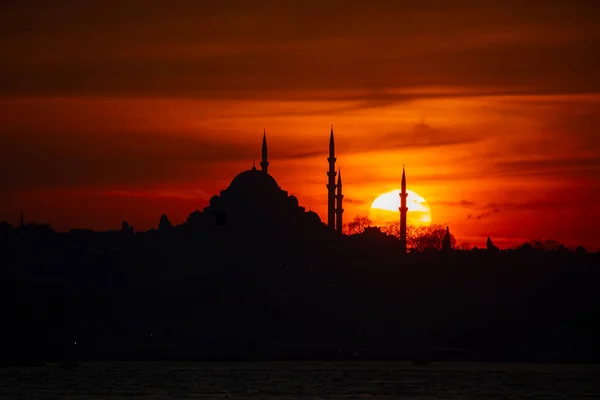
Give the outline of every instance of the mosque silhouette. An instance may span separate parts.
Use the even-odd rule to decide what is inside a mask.
[[[278,237],[286,232],[308,232],[323,228],[323,223],[318,214],[299,205],[298,199],[281,188],[273,176],[269,174],[269,166],[266,130],[263,134],[260,169],[257,169],[254,161],[251,169],[239,173],[231,182],[228,188],[211,198],[208,205],[202,212],[197,210],[191,213],[186,223],[205,228],[211,225],[235,227],[245,234],[260,233],[264,237],[269,235]],[[343,199],[341,169],[336,170],[335,140],[333,126],[331,126],[329,145],[327,180],[326,186],[328,195],[327,218],[325,225],[329,233],[334,232],[341,235],[343,230]],[[406,177],[403,169],[402,182],[400,216],[401,226],[400,249],[406,253],[406,214],[408,210],[406,206]]]

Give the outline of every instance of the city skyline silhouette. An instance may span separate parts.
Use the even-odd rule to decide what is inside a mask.
[[[346,159],[335,151],[335,135],[331,127],[327,158],[323,157],[323,189],[330,196],[328,218],[324,222],[317,213],[300,205],[298,198],[281,188],[269,170],[277,165],[270,160],[266,135],[263,131],[260,163],[235,174],[227,188],[212,196],[206,207],[191,212],[182,224],[173,224],[166,213],[157,218],[157,227],[141,232],[125,220],[119,229],[99,232],[84,228],[55,233],[49,225],[29,222],[22,210],[17,227],[5,222],[0,224],[0,252],[4,259],[1,291],[7,300],[6,329],[3,333],[4,364],[41,365],[48,361],[61,361],[65,369],[75,368],[80,360],[363,360],[413,360],[417,365],[437,361],[495,361],[584,362],[600,360],[595,329],[588,324],[600,302],[594,286],[600,277],[599,254],[580,246],[571,250],[557,241],[528,241],[513,249],[500,249],[489,235],[482,248],[459,246],[449,226],[408,225],[406,200],[411,179],[403,166],[396,221],[379,228],[367,218],[358,216],[343,224],[343,185],[336,163]]]
[[[352,234],[361,233],[362,229],[355,229],[363,225],[376,227],[387,234],[398,236],[401,242],[406,243],[406,214],[403,221],[402,212],[399,217],[400,225],[396,227],[398,218],[393,216],[394,206],[387,206],[391,208],[384,209],[383,214],[379,209],[380,217],[375,222],[368,218],[371,212],[367,211],[366,215],[357,215],[349,222],[343,224],[343,214],[344,210],[340,167],[336,165],[337,159],[335,151],[334,129],[332,123],[329,138],[329,152],[327,158],[329,168],[327,172],[327,208],[325,220],[309,208],[313,215],[313,219],[321,219],[331,229],[344,234]],[[268,150],[266,129],[264,129],[261,149],[260,170],[268,179],[268,183],[258,183],[262,180],[249,178],[244,180],[258,184],[257,188],[264,188],[268,186],[279,187],[276,181],[267,171],[271,161],[268,161]],[[517,248],[525,243],[532,244],[539,248],[555,249],[564,245],[551,238],[536,237],[518,244],[513,244],[504,248]],[[401,189],[399,195],[398,210],[413,211],[414,204],[409,208],[406,204],[406,194],[402,194],[406,189],[406,174],[404,163],[402,169]],[[219,219],[219,224],[225,224],[226,214],[221,211],[217,212],[212,205],[213,200],[219,196],[213,194],[204,209],[209,214]],[[453,235],[453,247],[459,247],[463,249],[470,249],[484,246],[481,242],[479,247],[465,239],[458,243]],[[241,176],[260,176],[256,167],[256,161],[252,160],[252,170],[245,171],[234,178],[232,184],[238,180],[242,180]],[[492,214],[498,213],[499,209],[495,206],[494,210],[475,216],[468,214],[467,220],[473,219],[478,221]],[[569,247],[573,250],[586,247],[580,243],[576,246],[573,241]],[[440,224],[433,224],[428,234],[432,234],[436,229],[440,230]],[[20,209],[19,226],[23,226],[24,210]],[[419,231],[418,226],[423,224],[417,220],[417,227],[411,227],[411,233]],[[29,224],[48,226],[52,224],[29,221]],[[299,198],[290,194],[290,199],[297,203]],[[138,232],[151,231],[155,228],[147,228],[140,230],[139,227]],[[426,205],[427,211],[431,219],[431,209]],[[68,231],[80,229],[71,227],[66,229]],[[422,226],[419,234],[426,234]],[[283,195],[287,196],[288,191],[282,191]],[[453,223],[445,224],[447,229]],[[460,227],[462,222],[455,224]],[[596,250],[592,245],[591,251]],[[422,207],[417,202],[417,207]],[[380,219],[382,214],[385,219]],[[303,210],[307,207],[299,207]],[[374,210],[372,205],[370,210]],[[5,220],[4,224],[9,224]],[[406,248],[405,244],[401,247]],[[190,216],[185,219],[189,220]],[[133,230],[134,226],[129,229]],[[430,225],[431,222],[425,224]]]
[[[402,174],[399,195],[398,207],[399,215],[394,216],[395,207],[387,204],[388,209],[378,210],[380,218],[376,221],[369,219],[370,211],[363,215],[355,215],[352,220],[343,223],[343,214],[344,210],[341,175],[341,169],[337,163],[333,123],[330,129],[327,161],[328,165],[327,176],[327,209],[325,218],[321,217],[309,207],[309,212],[314,220],[321,220],[332,230],[345,234],[351,234],[362,233],[364,227],[376,227],[386,234],[399,237],[404,252],[415,248],[406,248],[407,217],[408,211],[413,211],[413,206],[422,207],[418,202],[407,208],[406,197],[406,165],[402,164]],[[264,191],[268,187],[280,189],[275,179],[268,173],[269,161],[266,129],[264,129],[261,149],[260,170],[256,168],[256,161],[252,160],[252,168],[238,174],[229,185],[234,193],[242,191]],[[537,237],[504,247],[508,249],[516,249],[524,243],[533,245],[539,248],[554,249],[564,245],[552,238]],[[219,225],[224,225],[226,220],[226,213],[213,204],[215,199],[219,200],[219,195],[212,195],[204,208],[205,214],[217,219]],[[447,231],[451,225],[462,226],[462,221],[456,224],[441,224],[421,223],[417,218],[417,226],[410,226],[414,237],[419,231],[421,236],[425,234],[431,234],[441,226],[445,225]],[[452,247],[467,250],[482,247],[485,240],[489,241],[490,237],[484,234],[479,246],[468,241],[462,240],[458,243],[453,235]],[[492,211],[476,216],[468,215],[467,220],[473,219],[478,221],[492,214],[498,213],[500,209],[496,208]],[[300,206],[298,198],[294,195],[289,195],[289,199],[298,204],[300,210],[304,211],[306,207]],[[24,210],[21,209],[18,226],[24,226]],[[41,225],[50,228],[51,224],[29,221],[29,225]],[[571,242],[570,249],[585,248],[580,242],[577,246]],[[153,231],[155,227],[136,230],[139,232]],[[76,228],[72,227],[65,230],[70,231],[81,229],[94,229],[80,227]],[[289,192],[281,190],[281,195],[286,198]],[[432,225],[428,232],[422,225]],[[431,219],[431,209],[425,204],[429,214]],[[234,185],[237,181],[247,183]],[[134,230],[135,224],[128,229]],[[221,195],[229,190],[221,191]],[[193,213],[185,219],[189,220]],[[597,250],[592,246],[591,251]],[[264,176],[266,181],[260,178]],[[249,189],[255,185],[255,189]],[[165,218],[168,214],[162,214]],[[4,224],[10,224],[4,220]]]
[[[368,216],[371,203],[382,193],[400,189],[401,165],[409,165],[411,188],[429,202],[433,224],[449,225],[461,245],[483,247],[489,235],[502,248],[515,247],[529,240],[556,240],[571,248],[600,249],[599,123],[600,107],[598,70],[600,59],[588,50],[597,46],[593,2],[533,4],[464,1],[459,4],[428,4],[382,3],[377,6],[316,4],[275,5],[259,2],[251,11],[246,5],[202,7],[188,2],[180,8],[154,4],[138,7],[128,2],[117,10],[63,0],[59,9],[38,1],[6,5],[0,10],[7,52],[0,67],[0,179],[0,218],[16,226],[22,208],[30,221],[46,222],[59,232],[73,228],[118,229],[122,220],[128,220],[137,230],[150,230],[164,212],[176,224],[183,223],[191,211],[202,207],[253,159],[261,162],[255,140],[266,127],[270,143],[271,173],[278,183],[326,221],[329,196],[322,189],[322,159],[330,123],[336,124],[338,154],[344,157],[344,216],[347,222],[356,216]]]
[[[509,0],[295,2],[225,0],[219,2],[179,1],[20,0],[0,2],[0,124],[0,398],[337,398],[518,399],[544,397],[576,399],[600,397],[600,290],[600,64],[599,3],[585,0],[529,2]]]

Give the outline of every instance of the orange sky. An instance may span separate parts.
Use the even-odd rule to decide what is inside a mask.
[[[325,217],[328,126],[335,125],[337,155],[344,182],[346,220],[366,212],[377,195],[399,187],[402,164],[407,166],[408,186],[430,202],[434,223],[448,224],[459,242],[483,246],[488,235],[504,247],[532,239],[551,238],[568,244],[600,249],[600,60],[594,49],[600,48],[600,37],[594,20],[598,7],[594,2],[561,2],[423,1],[321,3],[317,2],[220,2],[209,5],[191,1],[157,2],[128,1],[115,8],[98,3],[22,1],[0,6],[1,44],[5,54],[0,63],[0,218],[16,224],[22,207],[28,220],[51,223],[58,230],[74,227],[118,229],[123,218],[139,229],[154,228],[165,211],[176,224],[229,184],[229,180],[259,157],[263,127],[267,130],[272,175],[305,206]]]

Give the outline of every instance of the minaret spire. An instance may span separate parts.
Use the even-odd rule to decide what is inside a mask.
[[[327,225],[332,229],[336,229],[335,218],[335,198],[336,196],[335,191],[336,187],[335,180],[336,173],[335,166],[336,159],[335,154],[334,135],[333,130],[333,125],[331,125],[330,139],[329,144],[329,156],[327,160],[329,164],[329,169],[327,173],[328,178],[328,182],[326,186],[328,190],[328,206]]]
[[[341,169],[338,169],[337,191],[336,198],[336,229],[341,235],[342,231],[342,215],[344,211],[342,204],[343,199],[342,188]]]
[[[330,136],[329,147],[329,153],[331,158],[334,158],[335,151],[334,136],[333,127],[333,123],[331,126]]]
[[[400,201],[401,205],[399,209],[400,213],[400,242],[401,250],[402,254],[405,254],[407,249],[407,241],[406,237],[407,227],[406,225],[407,221],[407,213],[408,209],[406,203],[407,196],[406,187],[406,179],[405,168],[403,164],[402,180],[401,183]]]
[[[267,173],[268,173],[268,166],[269,166],[267,150],[266,132],[266,128],[263,132],[262,151],[262,159],[260,164],[262,172]]]

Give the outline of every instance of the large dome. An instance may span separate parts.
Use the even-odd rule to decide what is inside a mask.
[[[230,183],[228,190],[235,192],[246,191],[258,191],[281,190],[274,178],[270,174],[254,169],[244,171],[237,175]]]

